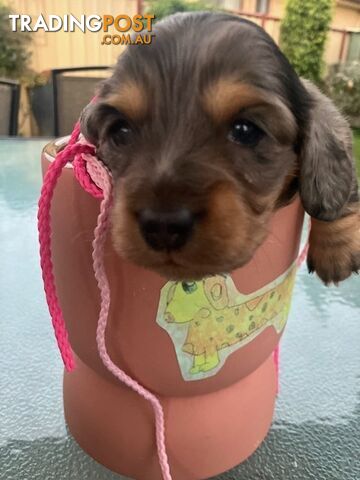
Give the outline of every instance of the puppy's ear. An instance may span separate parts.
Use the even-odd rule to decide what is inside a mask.
[[[95,103],[89,103],[83,110],[80,116],[80,122],[81,132],[88,141],[94,145],[98,145],[99,135],[100,115],[100,111],[98,107]]]
[[[88,141],[94,145],[98,146],[105,131],[110,124],[119,117],[120,113],[112,106],[102,101],[98,101],[89,104],[84,108],[80,116],[80,122],[81,132]]]
[[[330,100],[324,95],[310,82],[303,79],[303,83],[312,99],[312,105],[309,124],[300,150],[300,194],[304,208],[314,218],[325,221],[332,221],[342,216],[345,207],[348,202],[357,200],[357,185],[355,167],[352,152],[352,136],[350,127],[345,119]]]

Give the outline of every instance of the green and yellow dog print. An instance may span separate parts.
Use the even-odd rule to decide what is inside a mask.
[[[295,263],[282,275],[270,284],[249,295],[245,295],[238,291],[230,275],[217,275],[192,282],[170,281],[162,288],[157,316],[157,323],[167,331],[173,341],[182,375],[185,380],[197,380],[213,376],[221,369],[229,355],[249,342],[267,328],[274,328],[278,334],[283,330],[288,316],[296,271]]]

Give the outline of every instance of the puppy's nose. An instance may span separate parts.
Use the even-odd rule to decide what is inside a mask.
[[[191,211],[185,208],[172,211],[163,211],[148,209],[140,211],[138,218],[140,229],[144,239],[151,248],[155,250],[173,250],[178,249],[185,245],[191,234],[194,226],[194,216]]]

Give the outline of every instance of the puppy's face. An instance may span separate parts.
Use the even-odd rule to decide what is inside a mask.
[[[195,279],[208,275],[230,271],[248,262],[268,233],[268,223],[272,212],[291,198],[295,191],[298,166],[298,153],[309,110],[310,98],[306,90],[273,42],[262,30],[237,18],[220,14],[177,15],[157,25],[153,42],[150,46],[131,46],[120,58],[113,75],[103,86],[96,103],[86,109],[82,118],[82,132],[97,148],[98,155],[112,171],[115,185],[112,225],[112,238],[116,250],[120,255],[169,278],[180,279]]]

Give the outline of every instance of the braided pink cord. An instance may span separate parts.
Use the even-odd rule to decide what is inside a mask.
[[[71,372],[75,366],[73,354],[69,342],[66,328],[56,292],[53,270],[53,266],[51,252],[51,221],[50,217],[51,205],[55,187],[65,165],[77,155],[81,153],[90,153],[94,151],[94,147],[75,143],[79,135],[80,129],[79,123],[77,123],[72,134],[68,144],[64,150],[58,153],[55,159],[50,165],[45,175],[38,206],[38,224],[40,251],[40,260],[45,293],[50,314],[57,342],[66,370]]]
[[[297,267],[300,267],[307,257],[309,246],[309,242],[307,241],[297,259],[296,262]]]
[[[97,341],[99,354],[105,366],[113,375],[151,403],[155,416],[156,438],[159,462],[164,480],[171,480],[170,469],[165,444],[165,425],[163,409],[157,397],[143,387],[113,363],[107,352],[105,340],[105,335],[110,303],[110,290],[104,266],[104,250],[109,216],[112,200],[112,185],[110,176],[106,169],[93,155],[95,151],[94,146],[80,141],[76,144],[80,131],[80,127],[77,123],[68,144],[56,157],[49,167],[45,175],[39,203],[38,220],[41,266],[45,292],[48,305],[57,342],[66,370],[71,372],[75,367],[74,357],[70,346],[66,327],[56,292],[51,255],[51,223],[50,219],[51,203],[57,182],[65,165],[73,160],[74,173],[81,186],[95,198],[102,199],[96,228],[94,232],[93,251],[93,264],[95,276],[100,290],[101,300],[100,311],[97,330]]]
[[[94,182],[94,178],[87,172],[87,163],[83,159],[81,155],[77,155],[79,156],[75,156],[73,163],[75,176],[81,186],[86,192],[90,194],[94,197],[98,199],[103,198],[103,193],[100,187]]]
[[[112,189],[110,177],[104,168],[95,171],[95,175],[101,175],[101,178],[95,178],[92,172],[93,179],[98,185],[101,184],[104,197],[100,205],[100,211],[95,232],[93,244],[93,263],[94,271],[100,292],[101,302],[97,331],[97,341],[99,354],[106,368],[118,379],[151,403],[155,414],[156,434],[157,447],[160,466],[164,480],[171,480],[171,477],[165,445],[165,432],[164,415],[162,407],[157,397],[143,387],[113,363],[106,349],[105,334],[110,304],[110,289],[105,269],[104,260],[104,250],[109,217],[109,213],[112,201]],[[91,161],[96,162],[93,156]]]

